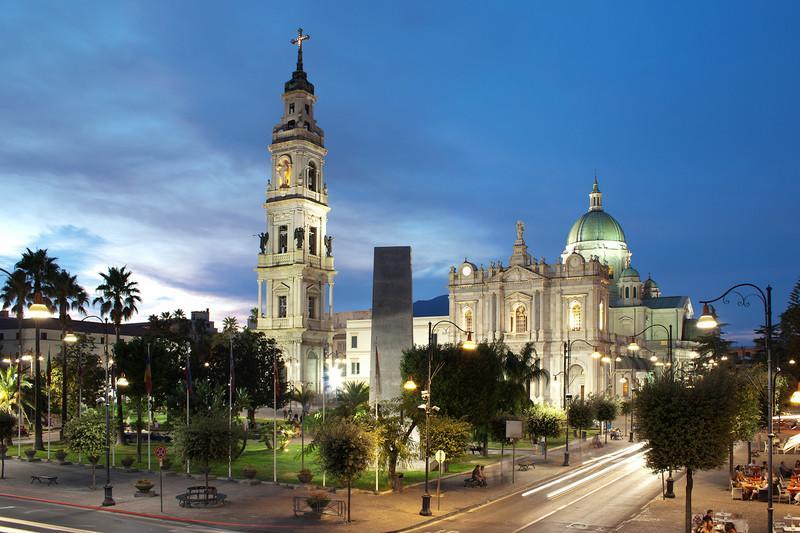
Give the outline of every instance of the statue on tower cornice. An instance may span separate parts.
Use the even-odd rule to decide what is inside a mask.
[[[304,228],[300,227],[299,227],[295,229],[294,234],[294,238],[296,242],[296,249],[300,250],[303,246],[304,238]]]
[[[259,240],[260,251],[263,255],[266,251],[267,245],[268,245],[269,237],[269,233],[267,232],[263,232],[258,234]]]
[[[523,240],[523,233],[525,229],[525,225],[523,221],[519,220],[516,223],[517,242],[522,242]]]
[[[329,235],[325,237],[324,241],[326,249],[326,256],[328,257],[332,257],[333,236]]]

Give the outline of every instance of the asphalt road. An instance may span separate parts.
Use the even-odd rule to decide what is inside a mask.
[[[568,472],[556,479],[535,485],[493,502],[432,524],[420,530],[427,532],[486,532],[490,531],[517,532],[610,531],[639,512],[644,505],[661,492],[661,478],[651,473],[645,466],[641,445],[633,445],[586,462],[578,468]]]
[[[139,533],[143,531],[164,532],[200,532],[227,531],[223,529],[211,528],[105,512],[0,497],[0,533],[11,532],[51,532],[56,531],[70,533],[99,532],[128,533]]]

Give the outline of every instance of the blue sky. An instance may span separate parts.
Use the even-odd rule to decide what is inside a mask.
[[[446,269],[464,258],[483,264],[510,256],[516,219],[527,222],[526,240],[533,255],[556,261],[572,223],[587,207],[593,171],[597,169],[606,209],[622,223],[639,272],[652,274],[666,294],[689,294],[696,303],[742,280],[774,285],[776,314],[783,309],[791,286],[800,277],[797,222],[800,53],[795,33],[800,7],[793,3],[601,2],[151,2],[7,2],[0,23],[0,181],[4,195],[0,266],[9,267],[25,247],[45,246],[90,289],[107,265],[129,265],[144,290],[143,315],[162,310],[211,308],[214,317],[245,313],[255,302],[254,260],[264,216],[261,206],[269,170],[266,146],[281,111],[280,94],[294,67],[295,53],[288,42],[299,25],[310,35],[304,63],[318,94],[317,117],[330,152],[326,166],[338,275],[335,300],[339,310],[369,308],[373,245],[412,245],[417,299],[446,293]],[[757,308],[719,307],[735,337],[744,338],[762,319]]]

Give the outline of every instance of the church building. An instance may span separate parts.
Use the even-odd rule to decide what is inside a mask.
[[[317,124],[315,117],[316,95],[303,67],[303,42],[310,38],[299,30],[297,38],[292,41],[298,48],[297,64],[291,78],[284,86],[282,116],[272,132],[272,142],[268,148],[271,154],[271,177],[266,186],[265,217],[265,231],[260,234],[260,248],[255,269],[258,289],[256,329],[275,339],[283,351],[290,383],[303,383],[318,392],[322,379],[324,359],[333,344],[333,291],[335,272],[332,246],[333,238],[327,231],[328,193],[324,164],[327,153],[324,143],[324,132]]]

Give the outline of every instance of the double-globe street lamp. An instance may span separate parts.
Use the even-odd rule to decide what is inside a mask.
[[[773,380],[771,342],[773,333],[772,312],[772,287],[768,285],[765,290],[752,283],[740,283],[729,288],[720,296],[713,299],[700,301],[703,305],[702,315],[697,322],[697,328],[704,330],[710,330],[715,328],[719,325],[711,310],[709,305],[720,300],[726,304],[730,303],[728,295],[732,293],[738,297],[738,306],[749,307],[750,304],[748,300],[751,296],[755,296],[763,303],[765,323],[765,344],[767,364],[767,404],[768,461],[767,514],[767,531],[773,531],[774,499],[774,486],[772,477],[773,469]],[[753,289],[757,292],[746,295],[739,291],[742,288]]]
[[[105,418],[106,422],[105,435],[106,482],[104,486],[104,499],[101,506],[112,506],[116,504],[113,498],[113,486],[111,485],[110,468],[110,413],[109,409],[110,397],[108,339],[108,331],[109,321],[96,315],[88,315],[81,320],[81,322],[91,319],[97,320],[104,325],[104,357],[105,379],[104,393],[105,395]],[[71,330],[64,336],[64,341],[70,343],[77,342],[78,338]],[[123,387],[127,381],[117,384]]]
[[[597,360],[603,357],[599,351],[597,346],[583,339],[565,340],[563,345],[564,351],[564,364],[563,379],[564,383],[563,390],[563,403],[565,411],[568,407],[567,400],[569,396],[568,394],[569,380],[569,371],[571,359],[571,354],[573,343],[581,342],[592,348],[591,358]],[[569,459],[570,459],[569,448],[569,416],[567,413],[567,418],[565,434],[565,444],[564,461],[562,466],[570,466]]]
[[[477,345],[472,338],[472,331],[466,330],[449,320],[443,319],[434,324],[429,321],[427,360],[428,371],[427,378],[427,390],[422,391],[422,398],[425,402],[418,407],[425,411],[425,489],[422,499],[422,507],[419,514],[423,516],[428,516],[432,514],[430,507],[429,478],[430,418],[432,410],[437,412],[440,408],[431,405],[431,384],[433,377],[444,367],[444,362],[439,362],[434,370],[432,367],[433,345],[433,333],[436,327],[442,324],[448,324],[453,326],[459,331],[466,334],[467,338],[461,344],[462,349],[469,351],[475,350]],[[410,376],[408,381],[402,386],[406,390],[413,390],[418,387]]]

